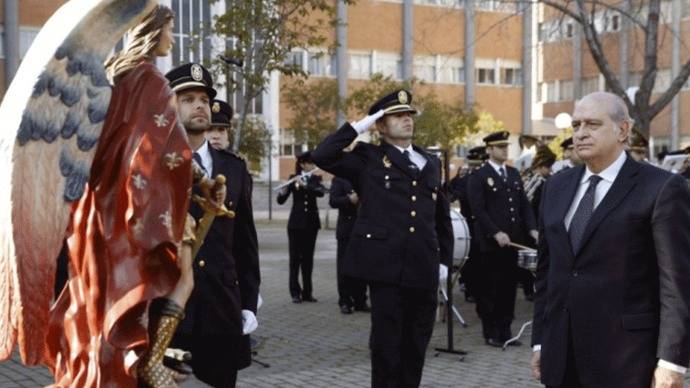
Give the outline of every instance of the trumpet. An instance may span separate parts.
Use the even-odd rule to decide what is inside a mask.
[[[273,189],[275,191],[279,191],[293,183],[297,181],[297,180],[301,180],[305,185],[306,183],[308,178],[320,169],[317,167],[307,172],[302,172],[301,174],[297,175],[289,180],[283,184]]]

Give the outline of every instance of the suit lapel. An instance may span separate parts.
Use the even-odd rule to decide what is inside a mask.
[[[628,156],[618,175],[614,181],[612,186],[595,210],[586,227],[581,241],[579,251],[574,253],[577,255],[587,243],[596,229],[603,220],[627,195],[637,182],[636,176],[640,165]]]
[[[556,189],[557,191],[553,197],[555,198],[563,199],[556,202],[556,207],[553,214],[556,218],[556,222],[558,226],[558,231],[557,235],[560,240],[561,238],[561,245],[567,246],[566,252],[571,263],[574,261],[574,255],[569,236],[565,226],[565,217],[572,204],[580,184],[585,169],[583,165],[576,167],[577,171],[575,171],[571,178],[563,181]]]
[[[381,147],[384,152],[390,161],[397,167],[412,178],[416,178],[418,173],[414,172],[409,166],[410,161],[408,161],[400,151],[395,147],[389,144],[384,141],[381,141]]]

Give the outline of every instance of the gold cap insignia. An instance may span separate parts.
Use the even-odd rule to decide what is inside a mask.
[[[494,186],[494,181],[492,177],[489,177],[487,180],[488,185],[490,186]]]
[[[389,168],[393,165],[392,164],[390,160],[387,156],[384,156],[382,160],[385,168]]]
[[[401,90],[398,94],[398,101],[402,104],[406,104],[408,101],[408,97],[406,92]]]
[[[215,113],[219,113],[221,109],[220,106],[221,105],[217,102],[214,102],[213,106],[212,107],[212,112]]]
[[[192,78],[196,81],[201,81],[203,78],[203,71],[200,65],[194,63],[191,67],[191,74]]]

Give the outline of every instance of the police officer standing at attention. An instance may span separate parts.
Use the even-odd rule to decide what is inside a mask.
[[[231,123],[233,115],[233,110],[231,106],[225,102],[220,100],[214,100],[211,109],[211,127],[206,131],[205,136],[211,146],[217,150],[223,150],[228,149],[230,145],[229,140],[229,132],[231,127]]]
[[[289,256],[289,288],[293,303],[310,302],[317,302],[313,295],[312,275],[314,259],[314,252],[318,231],[321,227],[320,219],[317,202],[317,198],[325,196],[326,189],[323,185],[321,177],[310,172],[316,167],[312,162],[311,153],[307,151],[298,156],[296,162],[295,173],[290,178],[296,178],[293,183],[286,186],[278,193],[277,200],[278,204],[284,204],[290,195],[293,194],[293,202],[288,220]],[[302,287],[299,283],[299,275],[300,271],[302,275]]]
[[[186,306],[185,319],[181,322],[173,342],[173,347],[191,351],[193,372],[198,379],[214,387],[235,387],[237,371],[250,365],[251,359],[248,334],[258,327],[256,315],[260,278],[257,236],[254,224],[251,197],[251,179],[244,161],[227,150],[217,150],[211,147],[204,136],[211,123],[212,98],[216,95],[210,73],[199,64],[187,64],[174,69],[166,74],[171,88],[177,95],[178,113],[188,135],[190,145],[194,151],[193,157],[209,178],[222,174],[227,178],[225,206],[236,213],[235,219],[216,216],[194,261],[194,289]],[[189,212],[198,221],[203,214],[202,208],[192,201]]]
[[[338,216],[336,230],[337,247],[336,268],[340,311],[344,314],[352,314],[353,310],[358,311],[371,311],[366,303],[366,283],[358,279],[347,276],[343,274],[343,269],[346,249],[356,220],[359,203],[359,198],[357,193],[350,182],[345,179],[338,177],[334,177],[331,183],[329,201],[330,207],[338,209]]]
[[[501,347],[505,341],[512,337],[510,326],[514,317],[514,312],[518,274],[517,261],[517,250],[510,246],[511,242],[534,245],[538,236],[533,210],[525,195],[520,174],[516,169],[505,164],[508,157],[509,134],[506,130],[488,135],[483,139],[490,159],[469,178],[469,202],[475,219],[474,238],[478,241],[482,261],[477,290],[477,312],[482,322],[483,334],[487,345]],[[510,345],[521,345],[517,340]]]
[[[370,340],[372,368],[372,387],[417,387],[421,379],[426,349],[433,331],[439,278],[446,278],[453,251],[453,236],[448,203],[441,187],[441,166],[439,160],[422,149],[411,144],[414,132],[413,116],[417,111],[410,106],[412,94],[405,90],[399,90],[382,98],[372,106],[367,117],[353,124],[346,123],[337,131],[325,139],[313,152],[313,160],[322,169],[349,180],[358,188],[360,208],[346,254],[344,274],[369,281],[372,325]],[[359,143],[351,153],[342,151],[360,134],[366,131],[374,122],[382,137],[381,145]]]

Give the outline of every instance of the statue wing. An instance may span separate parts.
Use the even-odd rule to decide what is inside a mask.
[[[0,360],[9,358],[17,341],[23,362],[30,365],[41,362],[52,300],[56,262],[69,221],[71,204],[80,198],[88,180],[95,151],[107,113],[112,90],[105,73],[104,61],[128,29],[140,22],[155,5],[155,0],[70,0],[53,15],[40,32],[25,57],[0,107],[0,202]]]

